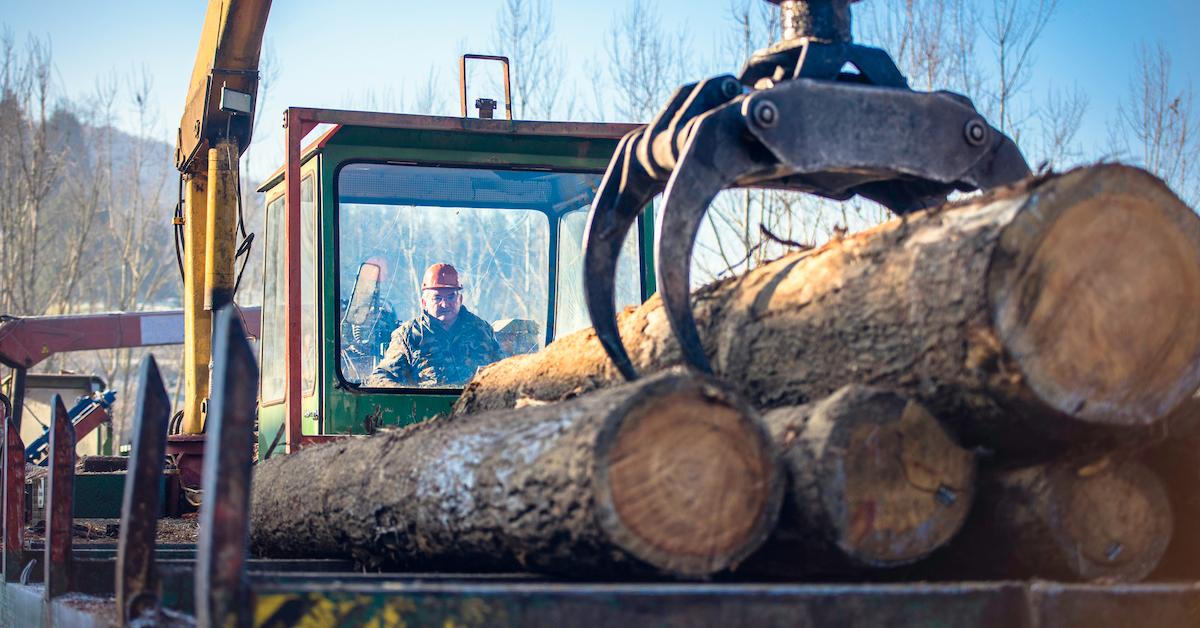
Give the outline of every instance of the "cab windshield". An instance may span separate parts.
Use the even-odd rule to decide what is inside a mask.
[[[582,277],[570,261],[562,260],[560,237],[570,238],[567,253],[578,251],[578,223],[592,201],[600,176],[593,174],[444,167],[370,163],[344,164],[337,175],[338,225],[338,262],[341,375],[349,383],[369,388],[460,388],[480,367],[504,357],[537,351],[550,340],[555,323],[554,293],[563,291],[570,301],[577,301]],[[558,314],[571,329],[587,323],[570,307]],[[639,302],[637,271],[617,283],[633,282],[634,303]],[[568,274],[552,273],[556,251]],[[557,274],[558,290],[551,290],[551,278]],[[624,301],[631,290],[621,290]]]

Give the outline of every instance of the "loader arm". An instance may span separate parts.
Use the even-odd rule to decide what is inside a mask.
[[[232,301],[235,288],[236,228],[238,215],[239,157],[250,142],[257,96],[259,62],[264,29],[271,4],[270,0],[209,0],[177,139],[175,162],[181,174],[184,192],[182,220],[175,218],[184,243],[184,356],[185,390],[183,434],[200,434],[204,428],[203,406],[209,390],[212,323],[212,312]]]
[[[207,149],[214,147],[222,138],[235,139],[240,150],[244,151],[251,139],[253,112],[258,83],[258,73],[263,35],[271,4],[271,0],[209,0],[177,139],[176,166],[183,173],[206,174]],[[251,111],[249,115],[222,108],[222,95],[226,89],[251,95]]]

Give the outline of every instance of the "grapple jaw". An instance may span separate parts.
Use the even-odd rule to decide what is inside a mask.
[[[850,0],[780,0],[785,40],[753,56],[738,79],[723,75],[682,87],[650,124],[623,138],[592,206],[585,238],[585,296],[595,331],[606,351],[626,380],[638,375],[620,339],[615,317],[614,284],[617,255],[630,227],[646,203],[662,190],[662,223],[657,235],[657,280],[670,326],[690,367],[703,372],[712,372],[697,331],[690,302],[690,268],[695,239],[709,204],[723,188],[752,186],[794,190],[841,201],[859,194],[901,214],[942,203],[950,192],[985,189],[1012,183],[1028,175],[1030,170],[1014,142],[985,121],[968,98],[951,92],[914,92],[885,51],[853,44],[849,38]]]

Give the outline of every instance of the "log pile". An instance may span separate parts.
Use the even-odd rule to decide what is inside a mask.
[[[1169,546],[1198,557],[1195,542],[1171,539],[1200,520],[1198,411],[1176,411],[1200,385],[1200,219],[1159,180],[1136,168],[1101,165],[1034,179],[939,209],[910,215],[703,288],[694,296],[695,316],[717,379],[679,372],[680,357],[657,297],[621,315],[622,338],[645,380],[623,385],[590,329],[563,337],[536,354],[513,357],[485,368],[470,382],[451,415],[416,428],[312,448],[259,465],[254,494],[254,550],[265,555],[354,555],[365,563],[539,570],[581,577],[649,573],[691,578],[729,572],[735,577],[975,578],[1014,577],[1132,581],[1197,563],[1162,559]]]

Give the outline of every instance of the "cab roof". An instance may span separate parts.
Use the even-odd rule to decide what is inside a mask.
[[[612,151],[611,144],[641,125],[629,123],[566,122],[486,119],[373,112],[363,112],[358,115],[364,123],[353,125],[333,125],[301,150],[301,164],[328,145],[375,146],[417,145],[435,143],[440,146],[468,141],[474,136],[546,138],[557,144],[559,148],[577,156],[607,157]],[[279,166],[257,190],[263,192],[278,184],[284,177],[285,166]]]

